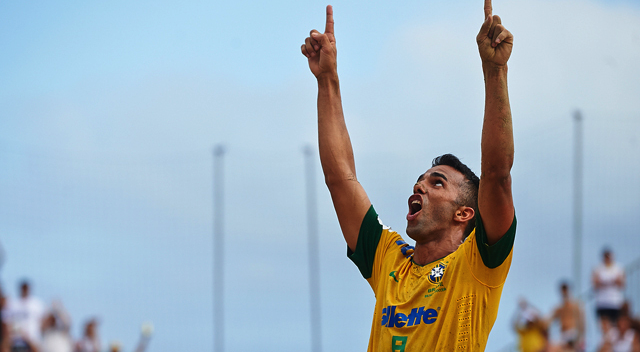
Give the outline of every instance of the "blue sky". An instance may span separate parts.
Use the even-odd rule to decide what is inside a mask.
[[[13,294],[17,279],[31,277],[36,294],[47,301],[59,296],[74,317],[74,336],[87,316],[100,316],[103,343],[117,339],[132,349],[142,321],[153,321],[157,329],[149,351],[212,350],[212,147],[225,144],[226,318],[227,351],[255,351],[278,345],[282,351],[303,351],[309,343],[309,330],[303,146],[316,143],[315,82],[299,49],[311,28],[323,29],[325,2],[183,2],[3,2],[0,6],[0,161],[0,241],[7,255],[0,275],[6,291]],[[494,1],[494,10],[516,37],[509,78],[515,133],[514,195],[519,224],[513,264],[487,351],[495,351],[514,340],[508,322],[519,296],[524,295],[545,312],[558,302],[557,281],[571,274],[572,113],[579,108],[585,117],[585,225],[583,287],[603,245],[609,244],[623,264],[638,257],[634,219],[640,210],[638,177],[640,165],[640,8],[635,1]],[[483,90],[481,69],[474,38],[483,18],[481,2],[468,0],[453,2],[334,2],[338,59],[346,118],[354,147],[359,178],[386,224],[403,233],[407,200],[415,179],[436,155],[452,151],[478,172]],[[324,350],[363,350],[367,343],[374,298],[368,286],[345,256],[345,246],[317,165]]]

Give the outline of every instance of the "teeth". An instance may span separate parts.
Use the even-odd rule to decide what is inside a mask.
[[[411,203],[412,205],[415,204],[421,205],[421,202],[417,200],[415,200]]]

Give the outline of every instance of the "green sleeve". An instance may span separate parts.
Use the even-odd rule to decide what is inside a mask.
[[[492,269],[501,265],[509,255],[512,249],[514,243],[515,237],[517,221],[514,213],[514,218],[510,227],[501,239],[492,245],[488,245],[488,242],[485,230],[479,211],[476,217],[476,243],[482,259],[485,266]]]
[[[378,220],[378,215],[372,205],[365,215],[360,228],[355,251],[353,251],[347,246],[347,255],[356,265],[365,279],[369,279],[371,276],[377,247],[382,234],[383,226]]]

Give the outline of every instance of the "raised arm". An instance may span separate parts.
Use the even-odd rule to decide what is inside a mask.
[[[513,163],[514,149],[512,123],[507,84],[507,62],[511,54],[513,43],[513,36],[501,23],[500,17],[492,14],[492,7],[491,0],[484,0],[484,22],[477,37],[477,42],[482,62],[485,84],[485,110],[482,133],[481,146],[481,178],[478,197],[478,206],[486,232],[489,245],[497,242],[507,231],[510,227],[514,218],[514,210],[511,187],[511,178],[510,171]]]
[[[326,183],[329,189],[343,234],[350,249],[355,250],[360,227],[364,217],[371,204],[363,188],[357,180],[352,147],[344,119],[341,100],[336,59],[337,54],[334,31],[333,8],[329,5],[326,10],[326,21],[325,32],[322,34],[313,29],[300,50],[307,57],[310,70],[315,75],[318,85],[318,129],[320,158]]]

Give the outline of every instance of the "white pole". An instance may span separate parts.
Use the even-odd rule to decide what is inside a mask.
[[[574,246],[573,257],[574,261],[573,265],[574,287],[573,291],[577,294],[581,294],[582,252],[583,198],[583,139],[582,116],[580,111],[576,110],[574,114],[574,165],[573,176],[574,180],[573,184],[574,188],[573,205],[573,226]]]
[[[214,175],[213,179],[214,183],[214,218],[213,251],[214,256],[213,281],[214,309],[214,331],[213,335],[214,339],[214,352],[224,352],[224,250],[224,232],[223,221],[224,217],[223,190],[224,185],[223,181],[223,157],[226,149],[221,145],[217,145],[213,151],[214,161],[213,165],[214,169]]]
[[[306,146],[303,151],[305,156],[306,171],[307,207],[308,241],[309,276],[311,332],[311,336],[312,352],[321,352],[321,328],[320,295],[320,280],[318,239],[316,195],[315,188],[315,170],[314,165],[313,150],[310,146]]]

